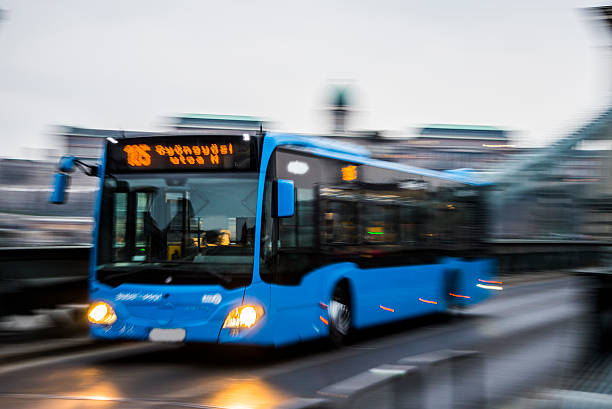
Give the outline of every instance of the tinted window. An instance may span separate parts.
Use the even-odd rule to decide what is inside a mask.
[[[481,239],[483,222],[478,190],[451,181],[315,156],[295,149],[283,148],[275,152],[272,165],[268,170],[264,203],[264,222],[262,226],[262,278],[267,274],[275,283],[298,284],[303,275],[323,264],[344,261],[356,262],[363,268],[391,265],[432,263],[445,252],[470,249]],[[294,217],[275,219],[270,218],[272,182],[278,179],[288,179],[294,182],[296,197]]]

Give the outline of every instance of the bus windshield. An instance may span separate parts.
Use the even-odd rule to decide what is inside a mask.
[[[218,283],[224,285],[244,285],[250,283],[253,263],[257,186],[257,175],[253,173],[227,174],[171,174],[122,175],[107,176],[104,184],[99,229],[97,279],[102,282],[114,286],[122,283],[195,284]]]

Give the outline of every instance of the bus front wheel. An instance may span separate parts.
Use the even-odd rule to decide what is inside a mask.
[[[346,283],[342,283],[335,288],[332,298],[329,304],[328,310],[330,319],[329,323],[330,327],[330,339],[334,345],[341,345],[347,343],[352,332],[351,323],[352,325],[352,316],[350,296]]]

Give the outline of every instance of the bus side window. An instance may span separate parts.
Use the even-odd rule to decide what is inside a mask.
[[[298,247],[305,248],[311,248],[315,246],[315,215],[314,188],[304,188],[298,187],[297,189],[296,206],[298,210],[297,213],[297,231],[296,229],[297,243]]]
[[[322,203],[322,214],[323,218],[322,223],[323,227],[322,232],[322,242],[326,245],[355,245],[359,243],[358,234],[358,225],[357,221],[356,208],[355,204],[349,202],[333,200],[327,200]]]
[[[294,216],[276,219],[278,226],[278,238],[276,242],[278,254],[274,281],[282,284],[294,285],[301,282],[302,276],[316,267],[321,260],[314,255],[318,248],[316,217],[316,189],[320,181],[319,164],[320,159],[313,156],[296,152],[285,151],[281,149],[275,154],[275,178],[293,180],[296,191]]]
[[[399,213],[399,217],[400,243],[405,246],[413,247],[416,242],[416,224],[414,207],[406,204],[400,206]]]
[[[424,249],[431,248],[431,239],[432,237],[430,232],[431,228],[431,212],[425,203],[421,203],[414,209],[415,219],[415,236],[417,240],[417,246]]]
[[[279,238],[281,242],[281,248],[292,248],[309,249],[315,247],[315,240],[314,209],[315,205],[314,200],[314,189],[307,187],[298,187],[296,189],[296,194],[295,211],[294,216],[279,219]]]
[[[388,244],[398,242],[398,236],[397,232],[398,224],[398,207],[395,205],[386,205],[366,202],[362,206],[360,213],[361,217],[362,235],[364,242],[370,244]]]

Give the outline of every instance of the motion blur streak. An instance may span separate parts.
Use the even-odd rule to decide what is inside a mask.
[[[392,312],[395,312],[395,310],[391,308],[385,307],[381,305],[379,307],[384,310]]]
[[[478,281],[492,284],[500,284],[501,286],[502,282],[500,281],[494,281],[488,280],[478,279]]]
[[[487,289],[501,291],[503,290],[503,287],[499,286],[494,286],[488,285],[478,284],[475,286],[485,289]]]
[[[452,293],[450,293],[448,294],[455,297],[464,298],[469,298],[467,299],[471,298],[470,296],[460,295]]]
[[[275,407],[290,398],[289,396],[273,388],[273,387],[259,379],[254,379],[245,381],[232,383],[223,388],[203,404],[218,407],[237,409],[261,409]]]
[[[418,299],[422,302],[434,304],[438,304],[437,303],[436,301],[427,300],[420,298]]]

